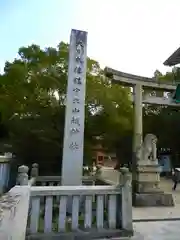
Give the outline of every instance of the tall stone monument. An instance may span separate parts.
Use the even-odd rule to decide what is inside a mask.
[[[85,104],[85,99],[86,77],[86,69],[87,47],[87,32],[73,29],[71,32],[70,40],[69,53],[68,83],[67,85],[66,108],[65,120],[64,141],[63,151],[62,172],[62,185],[81,185],[82,183],[83,160],[84,142],[84,126]]]

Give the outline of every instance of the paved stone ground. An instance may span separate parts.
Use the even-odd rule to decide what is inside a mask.
[[[172,191],[172,186],[173,184],[171,180],[167,180],[162,178],[161,180],[160,187],[164,192],[171,193],[173,194],[173,196],[175,203],[175,207],[151,207],[133,208],[133,219],[137,220],[138,219],[160,219],[175,218],[179,218],[180,220],[180,182],[179,184],[176,191]]]
[[[172,193],[175,203],[175,207],[151,207],[133,208],[133,220],[139,221],[141,222],[135,222],[133,223],[134,229],[134,236],[131,238],[124,238],[124,240],[180,240],[180,182],[179,184],[176,191],[172,191],[173,181],[162,178],[160,183],[160,187],[164,192],[168,193]],[[149,221],[148,223],[148,220],[153,220],[151,219],[155,219],[158,221]],[[146,222],[144,221],[142,220],[146,220]],[[114,240],[116,239],[112,239],[110,240]],[[177,220],[172,220],[175,219]]]
[[[113,238],[110,240],[179,240],[180,238],[180,221],[173,221],[169,222],[152,222],[148,223],[148,222],[139,223],[135,223],[134,226],[135,235],[131,238]]]
[[[168,192],[173,194],[173,196],[175,203],[175,207],[160,207],[138,208],[134,208],[133,211],[133,219],[137,220],[152,219],[157,219],[162,221],[144,222],[136,222],[132,225],[134,225],[135,236],[130,239],[135,240],[179,240],[180,238],[180,183],[177,187],[177,191],[172,191],[172,186],[173,184],[171,180],[161,179],[160,187],[163,191]],[[173,221],[173,218],[179,218],[179,220],[177,221]],[[162,220],[164,219],[169,219],[172,221],[164,221]]]
[[[171,222],[166,221],[163,221],[159,222],[146,222],[134,223],[134,227],[135,235],[131,238],[129,239],[136,240],[179,240],[180,238],[180,221],[169,221]]]

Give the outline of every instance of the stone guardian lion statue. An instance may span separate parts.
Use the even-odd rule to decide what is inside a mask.
[[[157,142],[157,137],[153,134],[147,134],[144,139],[144,141],[141,146],[137,149],[136,156],[137,156],[137,160],[146,163],[151,163],[151,164],[155,163],[156,160],[157,162],[157,150],[156,146]]]

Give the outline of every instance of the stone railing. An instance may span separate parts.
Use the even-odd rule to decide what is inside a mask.
[[[18,172],[17,185],[6,194],[0,198],[0,239],[6,240],[43,239],[51,239],[51,237],[64,237],[67,239],[73,239],[77,237],[86,238],[108,237],[119,236],[132,235],[133,231],[132,220],[131,181],[128,169],[122,167],[119,184],[111,186],[60,186],[60,177],[57,185],[57,178],[54,181],[53,176],[48,178],[38,176],[38,165],[33,163],[30,180],[28,177],[28,167],[24,166],[19,167]],[[36,182],[43,180],[42,184],[45,179],[49,181],[47,186],[35,186]],[[55,185],[51,186],[53,182]]]
[[[37,176],[36,179],[36,186],[61,186],[61,176]],[[82,179],[82,183],[85,185],[93,185],[94,180],[95,182],[95,177],[93,176],[83,176]]]
[[[39,169],[38,164],[34,163],[33,165],[32,163],[31,177],[35,178],[35,185],[38,186],[61,186],[61,176],[40,176],[39,173]],[[82,177],[82,184],[85,185],[93,185],[95,184],[95,180],[96,178],[95,174],[90,174],[89,176],[87,175]]]
[[[0,239],[5,240],[25,240],[27,222],[28,216],[28,212],[30,196],[31,186],[34,182],[35,179],[31,178],[29,181],[28,176],[28,172],[29,168],[26,166],[21,166],[18,168],[18,172],[17,185],[11,189],[8,193],[4,194],[0,199]]]
[[[30,214],[27,232],[28,234],[27,239],[43,239],[45,238],[50,239],[53,237],[66,237],[66,239],[73,239],[77,237],[89,238],[108,237],[127,235],[132,235],[133,230],[132,225],[132,212],[131,181],[128,170],[129,169],[123,168],[120,180],[121,184],[110,186],[33,186],[31,188],[31,195]]]

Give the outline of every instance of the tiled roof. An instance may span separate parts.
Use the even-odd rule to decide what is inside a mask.
[[[180,63],[180,48],[178,48],[164,63],[164,65],[169,66],[174,66]]]

